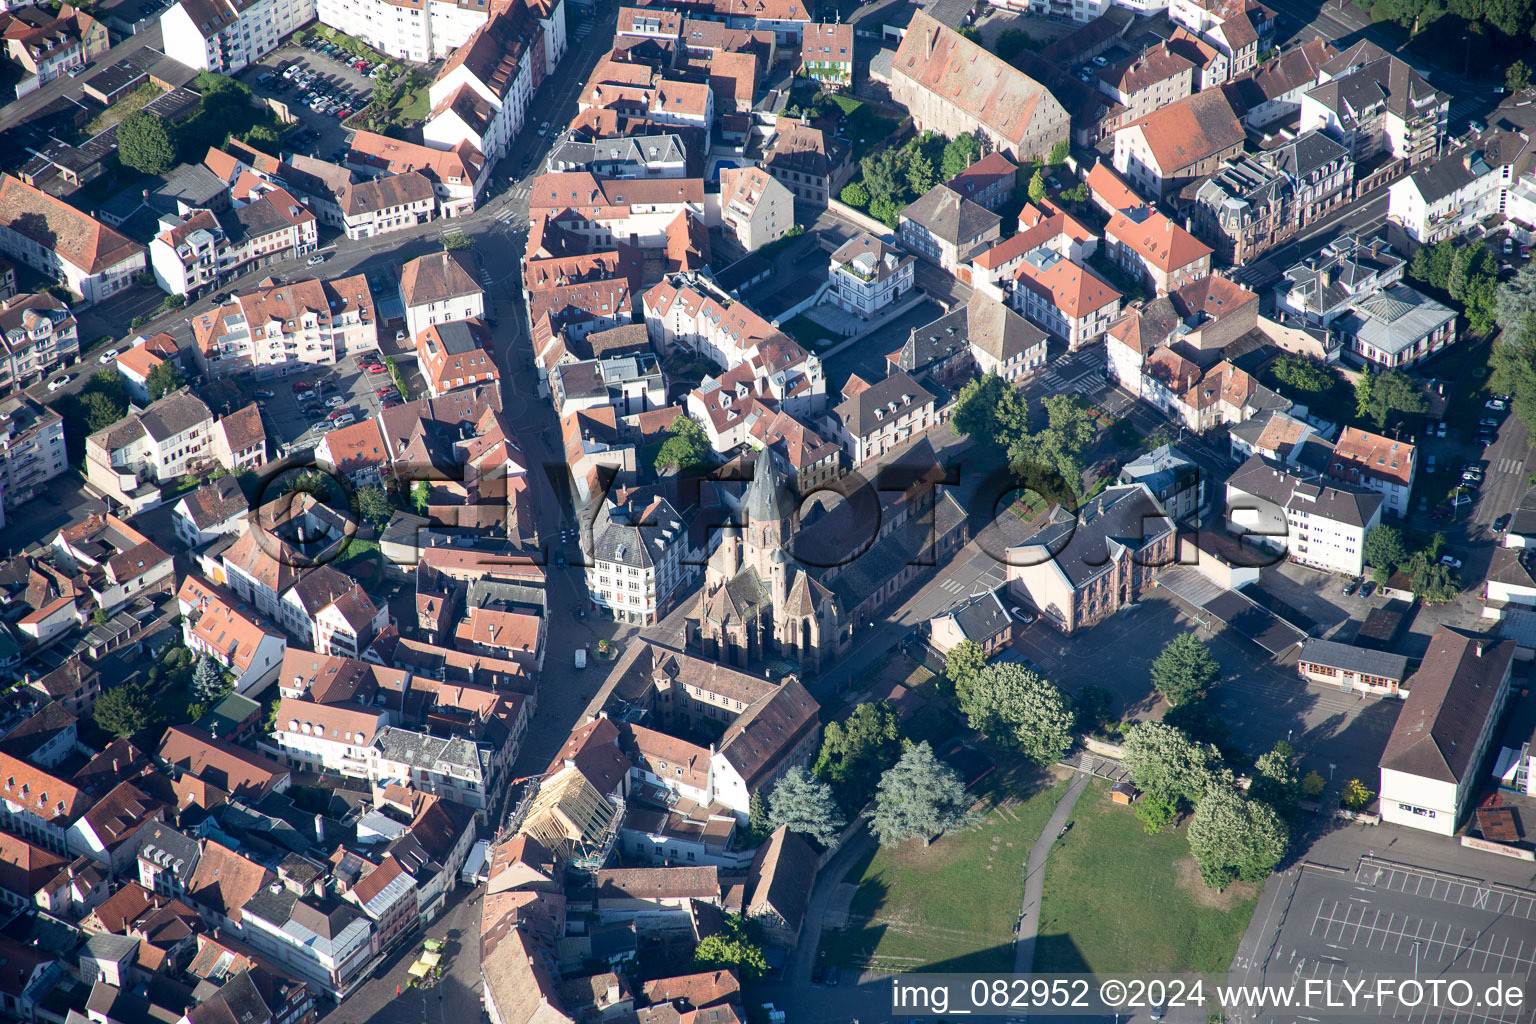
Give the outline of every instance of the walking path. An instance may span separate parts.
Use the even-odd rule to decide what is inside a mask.
[[[1094,776],[1079,770],[1074,776],[1041,834],[1029,853],[1026,865],[1025,887],[1019,933],[1015,948],[1015,973],[1029,973],[1033,970],[1034,953],[1044,879],[1044,868],[1051,847],[1068,821],[1078,799]]]

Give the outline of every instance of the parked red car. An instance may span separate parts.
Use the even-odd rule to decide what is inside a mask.
[[[293,381],[292,387],[293,393],[301,393],[309,390],[313,386],[309,381],[301,380]]]
[[[386,368],[381,364],[371,364],[364,367],[370,374],[378,374],[386,372]]]

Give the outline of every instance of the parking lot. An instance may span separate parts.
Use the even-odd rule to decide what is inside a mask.
[[[388,372],[370,373],[360,365],[382,357],[367,353],[347,357],[333,367],[316,367],[312,372],[268,382],[253,382],[250,387],[251,396],[262,404],[268,428],[276,432],[280,444],[302,449],[315,447],[326,432],[336,428],[329,416],[350,412],[356,421],[376,416],[385,400],[376,392],[391,386]],[[294,386],[302,382],[310,384],[310,388],[295,392]]]
[[[1379,976],[1416,977],[1422,980],[1494,975],[1528,985],[1536,965],[1536,893],[1364,856],[1350,872],[1303,866],[1283,915],[1261,941],[1267,955],[1258,966],[1270,984],[1314,978],[1354,982]],[[1434,1008],[1426,1005],[1411,1010],[1396,1006],[1395,1019],[1433,1024],[1530,1020],[1530,1007],[1515,1010]]]
[[[316,155],[323,159],[335,160],[353,133],[341,126],[343,118],[367,105],[372,97],[374,82],[366,75],[346,63],[301,46],[285,46],[264,58],[247,77],[253,92],[285,103],[290,113],[299,120],[300,131],[285,138],[284,148]],[[314,108],[323,104],[335,110],[330,114]]]

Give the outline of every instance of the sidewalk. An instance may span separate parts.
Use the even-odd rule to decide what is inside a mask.
[[[1015,971],[1019,973],[1032,972],[1041,899],[1043,895],[1044,871],[1050,849],[1069,820],[1079,797],[1087,787],[1092,777],[1080,771],[1075,774],[1037,841],[1030,850],[1026,864],[1025,887],[1021,911],[1022,915],[1015,951]]]

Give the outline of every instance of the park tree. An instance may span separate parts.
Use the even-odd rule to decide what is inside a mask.
[[[1315,770],[1311,770],[1301,781],[1300,787],[1302,795],[1311,800],[1316,800],[1323,792],[1326,786],[1325,779]]]
[[[1293,353],[1285,353],[1278,357],[1271,366],[1270,371],[1277,382],[1299,392],[1314,394],[1326,392],[1334,385],[1335,377],[1328,368],[1316,360]]]
[[[1136,786],[1145,793],[1183,802],[1190,806],[1196,805],[1210,787],[1230,774],[1223,765],[1220,754],[1214,745],[1196,742],[1180,729],[1161,722],[1145,722],[1132,729],[1123,745],[1123,762]]]
[[[174,361],[163,361],[154,367],[146,377],[146,386],[152,401],[159,399],[183,386],[184,381],[178,366]]]
[[[888,700],[860,703],[844,722],[829,722],[824,730],[821,747],[813,770],[816,777],[830,783],[845,811],[857,812],[870,800],[883,773],[898,761],[902,748],[897,712]]]
[[[1370,418],[1378,429],[1385,427],[1393,412],[1420,414],[1427,410],[1427,400],[1411,378],[1395,368],[1383,371],[1362,373],[1356,384],[1357,414]]]
[[[359,515],[377,530],[382,530],[393,514],[393,503],[388,493],[383,487],[376,484],[369,484],[358,489],[356,493]]]
[[[963,133],[947,143],[943,150],[939,175],[942,180],[948,181],[965,170],[980,157],[980,144],[972,133]]]
[[[1531,80],[1531,70],[1523,60],[1517,59],[1506,68],[1505,84],[1506,88],[1515,93],[1522,92],[1529,87]]]
[[[1014,436],[1007,449],[1010,468],[1040,493],[1061,501],[1081,493],[1084,458],[1098,431],[1092,412],[1077,394],[1056,394],[1043,399],[1042,405],[1047,414],[1047,426],[1034,434],[1022,430]],[[1057,481],[1065,485],[1071,495],[1055,493]]]
[[[767,974],[768,966],[761,942],[752,935],[752,929],[740,914],[725,916],[723,930],[705,938],[696,946],[694,954],[694,966],[706,970],[734,969],[744,982],[757,982]]]
[[[1396,527],[1388,524],[1380,524],[1368,531],[1364,543],[1363,555],[1366,563],[1373,568],[1373,577],[1378,584],[1384,584],[1391,574],[1408,561],[1408,552],[1400,530]]]
[[[1033,671],[1017,663],[1001,662],[983,669],[977,677],[967,700],[961,704],[971,726],[1001,745],[1013,748],[1040,765],[1049,764],[1060,759],[1072,744],[1073,714],[1069,700],[1058,688]]]
[[[851,207],[862,209],[870,203],[870,193],[864,184],[859,181],[853,181],[845,185],[840,192],[840,198],[843,203]]]
[[[1176,705],[1188,702],[1203,695],[1219,677],[1221,667],[1206,645],[1193,633],[1184,633],[1169,641],[1151,665],[1150,676],[1153,688],[1171,704]]]
[[[1148,793],[1142,795],[1136,802],[1134,812],[1137,818],[1142,822],[1145,833],[1150,836],[1159,834],[1162,830],[1174,822],[1178,812],[1178,805],[1176,800],[1156,794]]]
[[[143,682],[132,682],[103,691],[94,705],[93,717],[97,725],[115,737],[131,736],[147,728],[151,721],[153,700]]]
[[[914,838],[921,838],[925,847],[936,837],[956,832],[968,826],[972,820],[963,782],[958,772],[938,761],[929,743],[925,741],[908,747],[894,766],[882,774],[876,796],[876,809],[871,821],[871,828],[883,846],[895,846]]]
[[[1274,809],[1261,801],[1245,798],[1231,785],[1218,785],[1200,800],[1187,828],[1190,848],[1206,884],[1221,891],[1235,879],[1252,882],[1264,881],[1284,857],[1289,850],[1289,829]]]
[[[1082,687],[1073,697],[1074,729],[1079,732],[1089,734],[1096,732],[1116,719],[1114,713],[1114,696],[1109,690],[1093,684],[1089,684]]]
[[[770,797],[768,821],[771,828],[785,827],[808,836],[825,848],[832,847],[846,824],[846,819],[838,807],[830,786],[824,782],[817,781],[801,766],[790,769],[774,786]]]
[[[666,438],[659,447],[654,462],[654,468],[659,475],[675,468],[683,473],[703,466],[709,445],[701,426],[688,416],[679,413],[666,430]]]
[[[119,163],[142,174],[159,175],[170,169],[176,163],[176,149],[165,120],[140,109],[130,114],[119,123],[116,138]]]
[[[1045,181],[1041,170],[1038,167],[1028,181],[1027,190],[1029,200],[1033,203],[1039,203],[1047,194]]]
[[[972,687],[977,677],[986,665],[986,654],[982,647],[973,641],[966,639],[956,644],[946,653],[944,677],[955,696],[958,706],[964,707],[969,698]]]
[[[1341,805],[1350,810],[1357,811],[1361,810],[1369,804],[1375,793],[1371,790],[1358,778],[1352,778],[1346,782],[1341,792],[1340,799]]]
[[[1290,819],[1295,815],[1300,792],[1299,782],[1293,760],[1293,752],[1289,742],[1282,740],[1270,751],[1260,756],[1256,761],[1249,793],[1250,797],[1260,800],[1274,808],[1281,816]]]
[[[1005,452],[1017,437],[1027,434],[1027,402],[1024,394],[993,371],[983,376],[972,379],[962,386],[956,398],[950,423],[955,431],[981,443]]]

